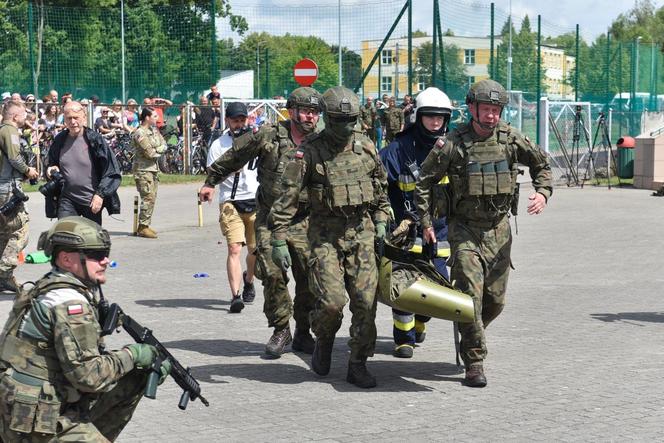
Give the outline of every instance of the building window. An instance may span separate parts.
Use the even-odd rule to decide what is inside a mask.
[[[469,65],[475,64],[475,49],[468,49],[464,50],[464,64]]]
[[[468,85],[469,87],[475,83],[475,77],[473,76],[468,76]]]
[[[392,63],[393,52],[392,49],[385,49],[382,51],[381,58],[381,64],[384,65],[391,65]]]
[[[391,93],[392,91],[392,77],[390,76],[383,76],[381,79],[381,92]]]
[[[418,91],[423,91],[425,88],[426,90],[426,81],[425,76],[420,76],[419,78],[417,88],[418,86]]]

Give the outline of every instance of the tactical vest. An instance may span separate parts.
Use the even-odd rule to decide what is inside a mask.
[[[4,149],[0,149],[0,184],[3,183],[15,182],[20,187],[20,180],[24,175],[14,168],[9,161],[7,149],[9,148],[4,146]],[[11,125],[5,124],[0,124],[0,130],[6,127],[10,127],[16,130],[16,135],[19,136],[19,132]]]
[[[313,174],[319,180],[314,180],[309,195],[312,212],[321,213],[330,212],[334,215],[346,216],[362,214],[364,209],[377,200],[377,193],[374,187],[372,176],[376,163],[367,161],[370,155],[365,149],[360,141],[354,139],[353,148],[333,155],[328,150],[317,150],[312,164]],[[320,179],[321,173],[325,179]]]
[[[470,220],[496,221],[509,212],[516,187],[518,171],[518,163],[509,126],[501,124],[496,130],[494,135],[484,141],[473,141],[469,127],[461,129],[459,133],[460,141],[453,152],[450,178],[453,192],[452,207],[452,213],[456,216]]]
[[[62,403],[75,403],[81,401],[82,396],[64,377],[51,337],[46,342],[18,336],[19,328],[23,319],[29,312],[38,296],[52,290],[63,288],[73,288],[89,299],[87,288],[61,276],[49,274],[43,278],[28,292],[23,291],[17,296],[7,322],[0,338],[0,368],[4,370],[2,384],[11,386],[14,396],[9,428],[17,432],[30,433],[55,434],[57,430],[57,419],[61,412]]]

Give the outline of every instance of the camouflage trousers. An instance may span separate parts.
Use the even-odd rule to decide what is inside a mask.
[[[451,220],[448,237],[452,250],[451,267],[451,278],[457,289],[471,296],[474,302],[475,318],[474,323],[458,323],[461,336],[461,355],[467,368],[471,363],[480,363],[486,358],[487,352],[485,330],[491,321],[498,317],[504,308],[506,288],[511,264],[510,256],[512,237],[508,218],[506,217],[494,228],[482,228],[471,226],[455,219]]]
[[[263,311],[268,321],[268,325],[278,330],[287,327],[292,316],[295,320],[296,328],[309,331],[310,327],[309,315],[314,303],[314,297],[309,288],[308,274],[309,246],[307,238],[308,218],[304,216],[289,226],[287,242],[292,261],[292,271],[295,281],[295,296],[292,300],[282,270],[272,261],[271,232],[268,228],[267,218],[269,213],[269,208],[259,206],[255,223],[257,253],[256,268],[256,277],[260,279],[263,285],[264,303]]]
[[[312,329],[317,337],[325,339],[332,338],[342,325],[344,305],[349,301],[352,315],[349,344],[351,361],[363,361],[373,355],[376,338],[375,316],[376,312],[376,294],[378,275],[374,246],[375,229],[369,216],[350,217],[348,222],[338,219],[310,219],[309,240],[311,245],[310,276],[311,287],[316,296],[316,301],[312,315]]]
[[[41,403],[33,406],[37,409],[30,414],[23,414],[19,408],[26,408],[30,405],[15,402],[17,387],[22,384],[6,373],[0,376],[0,441],[9,442],[29,442],[33,443],[50,442],[104,442],[115,441],[132,417],[134,411],[143,395],[147,379],[146,372],[132,371],[119,380],[115,387],[101,395],[88,406],[81,402],[67,405],[60,415],[54,416],[44,414]]]
[[[158,186],[159,180],[157,172],[149,171],[136,171],[134,175],[137,190],[141,198],[139,217],[139,225],[150,226],[153,212],[157,196]]]
[[[29,222],[29,216],[23,204],[22,203],[17,213],[9,217],[0,215],[0,280],[10,278],[13,274],[14,269],[18,266],[18,255],[26,246],[28,242]]]

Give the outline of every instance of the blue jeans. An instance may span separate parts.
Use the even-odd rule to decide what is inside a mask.
[[[379,150],[381,149],[382,143],[382,127],[378,127],[374,130],[376,130],[376,149]]]

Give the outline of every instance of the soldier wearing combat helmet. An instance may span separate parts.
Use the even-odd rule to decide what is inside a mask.
[[[288,227],[288,248],[293,258],[293,274],[296,282],[294,302],[290,297],[284,272],[272,262],[268,217],[274,202],[280,194],[279,180],[286,165],[294,156],[297,149],[307,136],[314,133],[319,117],[320,94],[314,88],[302,87],[294,90],[286,101],[290,119],[273,125],[264,124],[257,132],[251,132],[234,139],[232,147],[210,165],[207,180],[200,192],[201,201],[211,200],[216,185],[254,159],[257,166],[259,187],[256,194],[257,210],[255,225],[257,250],[256,275],[263,283],[264,310],[269,326],[275,329],[264,350],[269,357],[279,358],[287,345],[291,343],[294,350],[309,353],[313,353],[314,341],[310,333],[309,313],[313,307],[314,298],[309,288],[308,275],[309,246],[307,240],[308,214],[306,193],[300,194],[296,213]],[[295,320],[295,335],[291,335],[289,321],[292,316]]]
[[[149,368],[157,356],[156,348],[146,344],[133,344],[116,351],[106,351],[100,333],[99,307],[101,292],[98,286],[106,282],[105,270],[108,265],[111,242],[107,231],[93,221],[80,217],[65,217],[56,222],[50,230],[41,234],[38,247],[51,256],[52,270],[39,280],[29,292],[21,292],[16,298],[0,339],[0,441],[114,441],[128,422],[144,392]],[[167,362],[162,367],[162,382],[171,368]]]
[[[376,337],[375,318],[375,297],[377,282],[377,268],[374,253],[374,238],[384,238],[390,209],[385,190],[387,186],[385,172],[372,142],[360,132],[354,131],[360,108],[358,97],[347,88],[339,86],[327,90],[322,97],[325,124],[323,131],[310,137],[298,148],[293,161],[286,166],[281,181],[280,195],[272,209],[272,234],[273,260],[278,267],[284,269],[293,263],[288,245],[290,233],[289,227],[299,210],[301,193],[306,190],[310,206],[309,246],[311,253],[311,287],[315,292],[316,300],[312,316],[312,329],[316,335],[315,349],[312,358],[312,368],[318,375],[327,375],[330,370],[332,349],[336,333],[341,326],[344,306],[349,298],[352,315],[349,346],[351,350],[347,376],[347,381],[363,388],[376,387],[376,381],[366,368],[367,358],[373,355]]]
[[[449,229],[448,238],[451,248],[451,279],[458,289],[472,296],[475,309],[475,321],[471,323],[460,323],[461,353],[466,369],[465,384],[472,387],[486,386],[483,363],[487,353],[485,329],[501,312],[505,303],[505,291],[511,264],[510,253],[512,238],[508,217],[512,212],[515,216],[518,196],[518,163],[528,166],[534,191],[529,197],[528,214],[538,214],[543,211],[552,192],[552,175],[546,155],[525,136],[500,119],[502,110],[508,102],[507,92],[500,84],[492,80],[482,80],[472,85],[467,95],[466,102],[472,119],[469,123],[460,125],[449,134],[446,139],[441,138],[423,163],[421,176],[416,188],[416,201],[423,228],[424,242],[436,241],[429,208],[436,202],[431,201],[431,189],[445,176],[449,176],[451,192],[447,206]]]

